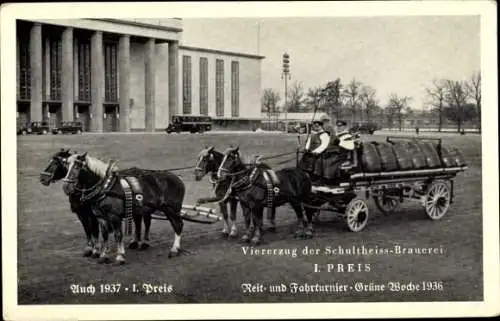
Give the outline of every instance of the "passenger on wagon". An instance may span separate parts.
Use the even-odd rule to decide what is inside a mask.
[[[327,180],[331,180],[337,178],[339,173],[339,167],[347,160],[349,155],[355,148],[354,142],[354,138],[348,130],[347,123],[339,119],[336,123],[337,128],[336,131],[336,136],[333,141],[331,147],[325,152],[324,161],[324,170],[325,168],[324,176]]]
[[[330,143],[330,133],[326,132],[323,127],[323,122],[322,119],[313,121],[311,129],[311,134],[306,142],[305,148],[305,152],[302,158],[301,163],[301,168],[306,171],[311,175],[313,180],[316,180],[322,177],[322,157],[320,156],[328,147]]]

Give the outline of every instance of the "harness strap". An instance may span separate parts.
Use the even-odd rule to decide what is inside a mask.
[[[130,185],[126,179],[120,178],[120,183],[124,191],[125,199],[125,234],[127,235],[131,235],[132,231],[132,212],[133,208],[132,199],[132,190]]]

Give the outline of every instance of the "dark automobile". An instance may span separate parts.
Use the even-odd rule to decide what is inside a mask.
[[[364,122],[362,123],[354,123],[350,129],[350,132],[355,132],[363,134],[368,134],[372,135],[376,130],[380,129],[379,127],[376,123],[372,122]]]
[[[68,134],[66,133],[77,134],[82,133],[83,129],[83,126],[81,122],[77,121],[65,121],[64,123],[63,121],[59,127],[55,127],[52,129],[52,133],[55,134]]]
[[[179,133],[184,132],[196,133],[197,132],[201,133],[206,131],[210,131],[212,128],[212,124],[211,117],[207,116],[180,116],[174,115],[176,116],[172,116],[172,123],[164,130],[169,134],[173,132]]]
[[[302,134],[306,133],[307,129],[307,125],[304,123],[298,122],[300,123],[294,123],[290,122],[292,123],[288,123],[288,133],[297,133]]]
[[[32,121],[28,126],[24,125],[25,126],[21,125],[17,128],[17,134],[23,135],[30,134],[36,134],[43,135],[48,133],[50,129],[48,122],[44,121]]]

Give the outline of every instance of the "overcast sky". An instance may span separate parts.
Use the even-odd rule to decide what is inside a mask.
[[[280,91],[283,98],[284,84],[281,78],[281,56],[284,51],[290,53],[292,81],[301,81],[306,89],[314,86],[323,85],[328,81],[339,77],[345,84],[354,77],[358,80],[375,88],[383,106],[391,92],[413,97],[412,107],[421,109],[425,101],[425,86],[431,83],[433,78],[465,79],[480,68],[480,30],[479,17],[471,16],[410,16],[408,17],[356,17],[270,18],[217,18],[205,19],[195,18],[183,19],[183,44],[195,46],[249,53],[258,53],[266,57],[262,62],[262,88],[273,88]],[[260,42],[257,36],[260,22]]]

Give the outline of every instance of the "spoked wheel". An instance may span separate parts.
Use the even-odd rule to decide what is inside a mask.
[[[369,209],[367,201],[363,198],[357,197],[350,201],[346,208],[345,213],[345,218],[348,229],[353,232],[359,232],[363,230],[366,226],[368,221],[369,213]]]
[[[380,211],[386,214],[389,214],[393,212],[398,206],[400,204],[399,197],[395,195],[392,195],[386,192],[382,192],[377,196],[373,196],[373,197],[375,204]]]
[[[435,220],[439,220],[445,215],[449,208],[451,201],[451,193],[449,185],[443,181],[435,181],[429,186],[425,195],[423,198],[423,204],[425,208],[426,213],[430,219]]]

